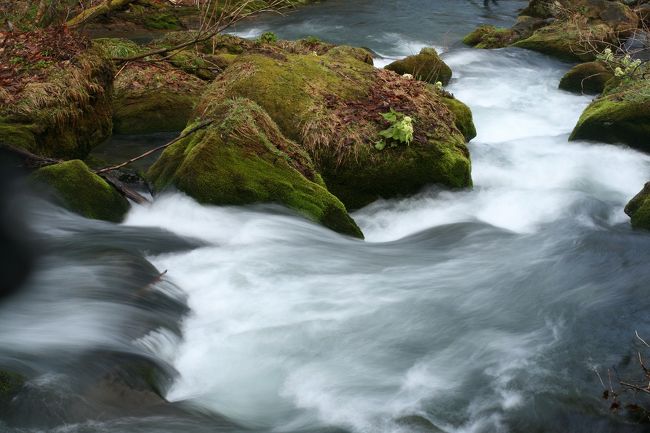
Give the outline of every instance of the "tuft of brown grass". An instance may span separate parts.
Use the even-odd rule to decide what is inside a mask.
[[[403,77],[390,71],[377,69],[374,73],[373,83],[368,94],[364,97],[353,100],[344,100],[333,94],[325,95],[325,103],[321,106],[315,106],[302,127],[302,142],[315,161],[319,161],[324,155],[336,155],[336,163],[340,164],[348,158],[358,158],[359,153],[368,149],[379,139],[378,132],[390,125],[380,116],[391,109],[412,117],[415,121],[414,144],[425,143],[431,138],[448,134],[454,122],[453,115],[440,101],[440,97],[432,86],[423,82]]]

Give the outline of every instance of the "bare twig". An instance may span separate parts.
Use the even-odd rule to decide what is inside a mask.
[[[212,119],[203,121],[194,127],[184,132],[173,140],[163,145],[159,146],[144,153],[119,164],[112,166],[103,168],[95,171],[95,173],[100,175],[107,172],[116,170],[124,167],[134,162],[144,158],[156,152],[166,148],[172,145],[191,134],[197,131],[206,127],[215,121]]]

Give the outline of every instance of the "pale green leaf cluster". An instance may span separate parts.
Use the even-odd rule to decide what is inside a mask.
[[[391,108],[389,112],[382,114],[382,117],[391,124],[388,128],[379,132],[379,135],[385,138],[379,140],[375,145],[376,150],[383,150],[387,144],[391,147],[396,147],[399,143],[408,145],[412,142],[414,130],[413,125],[413,120],[411,117],[395,111]]]

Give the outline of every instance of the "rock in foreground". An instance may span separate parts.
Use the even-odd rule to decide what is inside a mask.
[[[79,160],[70,160],[38,169],[32,175],[32,180],[46,185],[53,189],[66,208],[83,216],[89,218],[118,222],[122,220],[129,208],[128,201],[102,178],[90,171],[86,164]]]

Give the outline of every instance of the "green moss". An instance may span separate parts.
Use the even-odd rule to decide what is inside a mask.
[[[490,25],[484,25],[477,28],[463,38],[463,43],[470,46],[481,49],[486,49],[501,48],[509,45],[515,41],[518,35],[512,29],[500,28]]]
[[[147,15],[144,20],[144,24],[146,28],[158,30],[177,30],[183,27],[178,17],[172,14],[166,13],[156,13],[151,15]]]
[[[650,182],[648,182],[640,192],[629,202],[625,208],[625,212],[631,219],[632,228],[650,230]]]
[[[418,192],[427,184],[442,184],[454,188],[464,188],[472,185],[470,159],[459,150],[464,148],[464,138],[458,134],[443,141],[432,140],[425,144],[387,148],[382,151],[382,158],[377,158],[371,153],[359,155],[356,160],[338,166],[335,161],[323,161],[320,166],[328,188],[334,194],[350,209],[358,209],[380,198],[407,196]]]
[[[127,200],[99,176],[90,171],[88,167],[80,160],[72,160],[40,168],[32,174],[32,179],[36,182],[48,185],[55,191],[66,208],[88,218],[99,219],[116,222],[121,221],[129,207]]]
[[[559,88],[568,91],[576,93],[595,94],[601,93],[605,88],[606,83],[615,76],[602,62],[587,62],[575,66],[564,75],[560,81]]]
[[[466,105],[460,101],[452,97],[447,98],[442,98],[442,101],[455,116],[455,124],[458,129],[463,135],[468,142],[476,136],[476,129],[473,120],[471,109]]]
[[[393,71],[401,75],[406,74],[411,74],[417,79],[434,84],[439,81],[444,85],[448,84],[452,76],[452,72],[448,65],[445,64],[433,48],[423,48],[418,55],[409,56],[404,59],[396,61],[386,66],[385,69]]]
[[[217,123],[195,133],[169,147],[147,173],[158,191],[173,186],[186,193],[202,203],[236,205],[270,202],[280,203],[334,230],[356,237],[362,237],[361,232],[339,200],[327,191],[316,176],[310,159],[295,143],[285,138],[275,124],[257,104],[245,99],[234,99],[212,105],[207,115],[211,118],[217,119]]]
[[[22,148],[33,152],[33,151],[37,150],[36,139],[33,129],[34,129],[32,125],[28,125],[17,123],[9,123],[6,119],[0,118],[0,143],[5,143],[15,147]]]
[[[571,135],[570,140],[588,139],[611,143],[621,142],[644,151],[650,151],[650,104],[650,83],[644,79],[620,81],[618,86],[610,89],[602,96],[594,101],[585,109]]]

